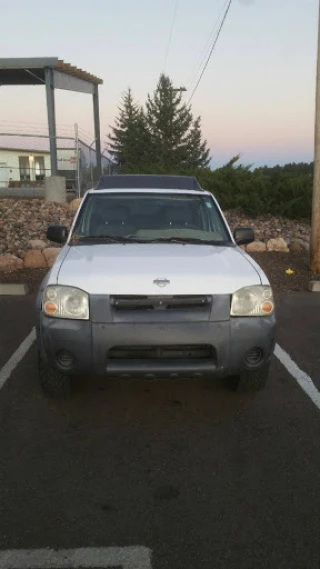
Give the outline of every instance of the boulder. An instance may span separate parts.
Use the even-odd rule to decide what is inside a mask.
[[[69,207],[71,211],[76,212],[81,204],[82,198],[76,198],[70,202]]]
[[[20,269],[24,268],[23,267],[23,261],[14,255],[10,254],[3,254],[5,255],[0,255],[0,271],[10,271]]]
[[[61,250],[61,248],[50,247],[43,250],[43,256],[44,256],[47,263],[48,267],[52,267],[55,261]]]
[[[248,253],[253,252],[265,252],[267,248],[265,243],[264,243],[260,241],[256,241],[247,245],[247,251]]]
[[[34,249],[35,250],[30,250],[26,252],[26,254],[24,258],[24,268],[29,269],[47,268],[47,263],[42,251]]]
[[[42,250],[46,247],[46,243],[43,240],[39,239],[29,240],[29,245],[31,248],[32,249]]]
[[[302,246],[297,242],[294,241],[290,243],[289,248],[290,252],[302,252],[304,250]]]
[[[309,251],[310,249],[310,247],[309,242],[306,241],[301,238],[293,238],[290,244],[290,250],[292,250],[291,247],[292,245],[296,245],[300,246],[300,250]]]
[[[269,239],[267,243],[267,250],[270,252],[289,252],[289,249],[286,241],[282,238],[272,238],[274,239]]]

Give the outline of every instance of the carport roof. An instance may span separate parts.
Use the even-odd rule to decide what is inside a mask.
[[[0,58],[0,85],[43,85],[45,82],[45,69],[50,68],[58,72],[62,72],[72,78],[79,79],[89,83],[98,85],[104,83],[101,79],[87,72],[61,60],[56,57],[44,58]]]

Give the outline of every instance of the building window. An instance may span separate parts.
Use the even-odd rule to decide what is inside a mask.
[[[22,182],[30,181],[31,177],[30,167],[29,156],[20,156],[19,159],[20,180]]]
[[[45,175],[45,164],[44,157],[42,156],[35,156],[34,159],[34,164],[35,180],[38,181],[44,181]]]

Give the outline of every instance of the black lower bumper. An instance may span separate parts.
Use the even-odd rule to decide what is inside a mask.
[[[120,377],[124,379],[128,378],[137,379],[151,379],[164,378],[175,379],[183,377],[195,378],[212,377],[216,371],[216,366],[214,361],[198,360],[193,361],[187,360],[169,360],[157,361],[153,360],[137,361],[133,361],[120,360],[115,362],[111,360],[107,365],[107,374],[113,377]]]

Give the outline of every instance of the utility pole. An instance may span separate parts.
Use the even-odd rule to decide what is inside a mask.
[[[313,197],[312,206],[312,220],[311,243],[311,254],[310,258],[311,272],[315,275],[320,275],[320,4],[319,7],[319,18],[318,41],[317,64],[316,93],[316,107],[315,130],[315,144],[314,167]]]

